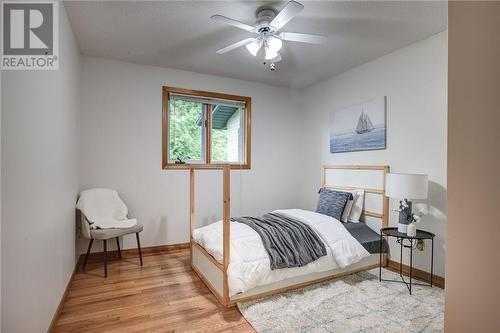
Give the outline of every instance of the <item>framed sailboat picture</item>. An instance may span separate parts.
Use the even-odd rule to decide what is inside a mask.
[[[358,104],[333,111],[330,114],[330,152],[334,153],[386,149],[386,96],[362,102]]]

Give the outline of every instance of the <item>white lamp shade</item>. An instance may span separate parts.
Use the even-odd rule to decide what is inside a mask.
[[[426,199],[428,194],[428,176],[419,174],[405,174],[391,173],[386,175],[386,180],[385,195],[388,197],[402,199]]]

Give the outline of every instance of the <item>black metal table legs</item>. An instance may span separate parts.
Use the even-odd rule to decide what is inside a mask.
[[[381,282],[381,278],[382,262],[382,253],[383,239],[383,235],[381,232],[380,236],[379,247],[379,282]]]
[[[430,278],[430,285],[432,288],[433,284],[433,262],[434,244],[434,238],[432,238],[431,243],[431,259]]]
[[[415,285],[428,286],[433,287],[433,264],[434,242],[434,238],[431,239],[431,253],[430,282],[429,284],[417,283],[413,282],[413,253],[414,241],[417,242],[417,240],[413,239],[408,239],[410,243],[409,245],[404,245],[404,238],[397,238],[397,241],[400,245],[400,255],[399,270],[400,280],[394,280],[382,279],[381,275],[382,273],[382,253],[380,250],[379,259],[379,281],[390,282],[404,283],[408,289],[410,296],[412,293],[412,286]],[[409,281],[406,281],[403,274],[403,247],[409,248],[410,252],[409,261]],[[383,241],[383,236],[381,233],[380,238],[380,249],[382,249]]]

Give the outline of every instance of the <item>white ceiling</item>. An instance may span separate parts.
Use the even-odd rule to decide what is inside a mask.
[[[277,64],[277,70],[273,72],[266,70],[262,64],[262,60],[251,56],[244,47],[223,55],[215,54],[216,50],[250,36],[248,32],[213,21],[209,17],[214,14],[220,14],[254,25],[256,9],[263,5],[270,5],[280,11],[287,1],[270,2],[260,1],[237,2],[233,1],[168,1],[154,2],[128,1],[122,2],[64,1],[65,7],[80,49],[83,54],[137,63],[192,71],[297,88],[302,88],[323,80],[444,30],[447,26],[447,3],[426,1],[384,1],[301,1],[306,8],[281,30],[286,31],[329,35],[325,45],[311,45],[284,41],[282,52],[283,60]]]

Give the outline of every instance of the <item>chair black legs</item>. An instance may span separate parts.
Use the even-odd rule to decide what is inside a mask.
[[[120,246],[119,239],[119,237],[116,237],[117,248],[118,250],[119,258],[122,258]]]
[[[104,259],[104,273],[106,279],[107,277],[107,240],[103,240]]]
[[[141,266],[143,266],[142,254],[141,249],[139,235],[138,231],[136,234],[137,243],[140,259]]]
[[[82,270],[85,271],[86,264],[88,259],[91,248],[93,243],[93,239],[90,239],[88,247],[84,260]]]
[[[107,278],[107,240],[103,240],[103,245],[104,267],[104,277]],[[83,263],[83,264],[82,268],[84,272],[88,259],[92,246],[94,239],[90,239],[88,247]],[[138,248],[141,266],[143,266],[142,253],[140,243],[139,233],[136,233],[137,244]],[[119,257],[122,258],[120,246],[119,239],[120,238],[116,237],[116,240]]]

